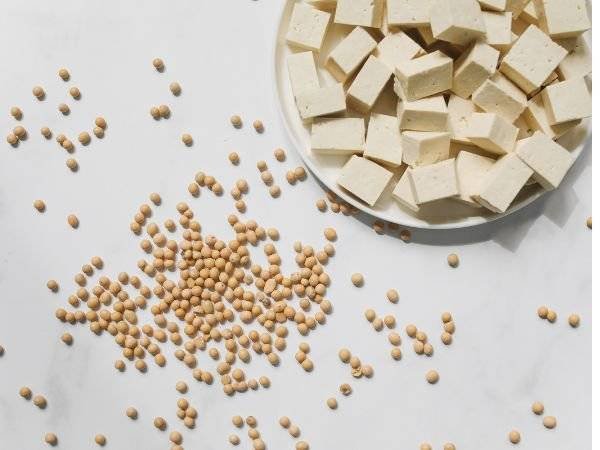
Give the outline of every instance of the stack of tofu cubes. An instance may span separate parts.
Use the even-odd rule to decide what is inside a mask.
[[[337,181],[340,186],[373,208],[386,189],[393,189],[393,197],[405,208],[417,214],[422,205],[448,199],[503,214],[526,185],[537,183],[547,190],[557,188],[575,159],[556,140],[591,115],[591,52],[582,35],[591,27],[585,0],[314,0],[294,3],[286,39],[292,51],[287,60],[290,83],[300,117],[311,129],[311,150],[319,154],[348,156]],[[376,113],[384,95],[397,97],[397,112]],[[327,55],[319,55],[332,30],[345,35]],[[336,82],[321,83],[317,59]]]

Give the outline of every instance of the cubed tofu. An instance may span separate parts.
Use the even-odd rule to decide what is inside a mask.
[[[437,163],[419,167],[412,169],[409,173],[409,178],[415,199],[417,205],[456,196],[459,194],[456,172],[455,159],[449,159]]]
[[[518,194],[528,181],[533,174],[533,170],[522,161],[516,153],[512,152],[498,159],[487,172],[478,193],[472,196],[473,199],[483,206],[492,211],[498,213],[503,213],[507,210]]]
[[[510,11],[513,15],[513,19],[514,19],[518,18],[524,9],[530,1],[531,0],[506,0],[506,7],[505,11]]]
[[[450,141],[450,134],[446,132],[405,131],[402,136],[403,162],[412,167],[431,164],[447,159],[449,157]]]
[[[443,95],[439,94],[434,96],[412,101],[404,101],[400,99],[397,106],[397,114],[400,130],[430,131],[447,131],[448,111]]]
[[[578,36],[592,27],[587,13],[586,0],[532,0],[538,17],[538,22],[541,29],[554,39],[559,39]]]
[[[402,164],[402,149],[401,134],[399,130],[396,117],[382,114],[371,113],[368,126],[364,157],[368,158],[386,166],[397,167]]]
[[[537,132],[532,136],[518,142],[515,148],[515,152],[523,162],[529,166],[533,171],[533,177],[544,189],[549,190],[557,188],[574,162],[573,156],[565,149],[543,133]]]
[[[287,34],[286,35],[286,40],[288,44],[301,48],[318,52],[321,48],[331,15],[328,13],[317,9],[302,3],[296,3],[293,9]]]
[[[479,155],[466,151],[460,151],[456,158],[456,170],[459,194],[455,199],[470,206],[477,207],[481,207],[481,205],[471,198],[479,193],[483,182],[489,169],[494,165],[495,160],[491,158]]]
[[[348,106],[362,113],[368,113],[374,105],[392,75],[392,70],[375,56],[370,55],[350,86],[347,93],[347,102]]]
[[[490,152],[498,155],[502,155],[512,151],[516,141],[519,129],[496,114],[490,113],[473,113],[469,119],[468,126],[464,133],[469,140],[476,145]]]
[[[533,130],[542,132],[549,136],[551,139],[556,140],[571,129],[578,125],[581,121],[577,120],[556,125],[550,125],[547,112],[543,100],[541,93],[529,99],[527,107],[523,114],[523,116],[528,124]]]
[[[486,112],[495,113],[512,123],[518,118],[527,106],[527,97],[521,90],[501,74],[497,72],[491,78],[487,80],[473,93],[472,98],[473,103]]]
[[[505,11],[506,9],[506,0],[478,0],[482,10],[491,11]]]
[[[308,51],[289,55],[286,60],[287,60],[288,73],[293,94],[295,98],[302,92],[319,88],[320,87],[319,80],[315,63],[313,51]]]
[[[489,45],[483,42],[478,41],[462,54],[455,63],[452,91],[456,94],[466,99],[470,97],[487,79],[495,73],[500,52]]]
[[[342,83],[338,83],[333,85],[322,87],[301,92],[296,99],[297,106],[302,119],[305,120],[320,116],[337,114],[346,110],[346,103],[345,94]]]
[[[415,27],[429,26],[430,22],[430,16],[431,0],[387,0],[387,19],[390,26]]]
[[[486,32],[484,40],[487,44],[499,49],[507,49],[512,43],[512,12],[483,12],[483,17],[486,28]]]
[[[485,33],[485,26],[479,4],[476,0],[432,0],[431,13],[431,27],[434,38],[460,45],[466,45],[475,40],[483,37]]]
[[[453,94],[449,96],[448,105],[448,128],[452,141],[465,144],[472,144],[466,137],[464,133],[468,125],[468,120],[472,114],[478,111],[477,107],[475,105],[471,100],[465,99]]]
[[[365,148],[365,123],[363,118],[334,118],[332,119],[320,119],[313,122],[311,130],[311,147],[312,151],[319,154],[336,155],[343,155],[362,154]]]
[[[390,34],[383,38],[378,44],[376,50],[376,54],[379,59],[386,64],[389,68],[393,70],[398,66],[411,59],[425,54],[425,52],[420,45],[413,40],[406,34],[400,31],[396,33]]]
[[[541,93],[548,116],[550,125],[554,125],[575,120],[586,118],[591,116],[592,112],[592,100],[585,81],[583,78],[572,78],[568,80],[552,84],[546,87]]]
[[[345,82],[360,66],[365,61],[369,55],[376,47],[377,43],[365,29],[361,27],[356,27],[336,46],[326,59],[325,66],[336,79],[341,82]]]
[[[380,28],[382,23],[384,8],[384,0],[338,0],[337,3],[334,22],[340,24]]]
[[[396,66],[395,73],[406,96],[407,100],[412,101],[446,91],[452,87],[453,69],[453,60],[439,51],[438,51],[407,61],[400,66]]]
[[[592,53],[584,38],[582,37],[578,37],[573,49],[560,63],[557,70],[563,80],[567,79],[588,76],[592,71]]]
[[[370,206],[374,206],[389,183],[394,173],[368,159],[353,155],[344,166],[341,171],[337,182],[340,186],[366,203]]]
[[[409,166],[405,171],[399,180],[394,189],[392,193],[393,198],[401,205],[413,212],[418,212],[420,208],[416,201],[414,193],[410,179],[410,174],[412,170]]]
[[[541,86],[542,84],[555,69],[567,54],[566,50],[551,40],[544,32],[534,25],[530,25],[527,29],[512,46],[510,50],[503,59],[500,66],[501,71],[527,94],[532,92]]]

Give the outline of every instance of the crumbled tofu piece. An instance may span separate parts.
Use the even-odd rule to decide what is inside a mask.
[[[424,55],[425,51],[413,40],[406,34],[401,31],[396,33],[390,34],[380,41],[376,49],[376,56],[393,70],[399,65],[418,56]]]
[[[312,51],[308,51],[306,52],[295,53],[287,56],[287,65],[292,91],[295,98],[302,92],[305,91],[319,88],[319,80],[315,63],[314,56]]]
[[[478,203],[490,210],[497,213],[504,213],[533,174],[533,170],[528,166],[518,157],[516,153],[512,152],[498,159],[491,168],[487,172],[478,194],[471,197],[478,202]]]
[[[393,167],[399,166],[402,162],[402,144],[401,135],[396,117],[374,113],[371,114],[368,126],[365,150],[363,156],[385,165]]]
[[[302,3],[296,3],[292,12],[288,31],[286,35],[286,42],[297,47],[318,52],[321,48],[331,15],[328,13],[317,9]]]
[[[519,16],[519,19],[529,24],[539,26],[537,13],[535,9],[534,2],[530,0]]]
[[[345,95],[342,83],[341,83],[301,92],[297,97],[296,102],[300,115],[303,120],[325,115],[333,115],[342,112],[346,110],[346,104]]]
[[[412,101],[404,101],[400,99],[397,106],[397,114],[400,130],[430,131],[447,131],[448,111],[443,95],[439,94],[434,96]]]
[[[584,77],[592,72],[592,54],[591,50],[583,37],[578,37],[573,49],[560,63],[558,67],[558,71],[563,79],[567,79],[579,77]]]
[[[452,141],[463,143],[470,143],[470,141],[465,137],[464,132],[468,125],[468,120],[473,113],[477,111],[477,108],[471,100],[464,99],[456,95],[452,94],[449,98],[448,105],[448,129],[450,133]]]
[[[333,119],[320,119],[313,122],[311,130],[311,148],[313,152],[321,154],[334,155],[349,155],[357,153],[361,154],[365,148],[365,126],[364,119],[360,118],[335,118]]]
[[[554,70],[567,54],[567,51],[557,44],[552,41],[544,32],[534,25],[530,25],[514,44],[510,50],[503,59],[500,66],[501,72],[509,78],[527,94],[532,92],[542,84]]]
[[[374,206],[377,201],[385,189],[392,177],[393,173],[374,162],[362,157],[353,155],[344,166],[337,181],[339,185],[366,203],[370,206]]]
[[[506,0],[506,7],[505,11],[510,11],[513,15],[513,19],[517,19],[519,17],[523,10],[530,1],[531,0]]]
[[[483,12],[483,17],[486,28],[486,34],[484,39],[487,44],[499,49],[507,49],[512,43],[512,12]]]
[[[575,120],[586,118],[591,116],[592,112],[592,100],[585,81],[583,78],[572,78],[568,80],[552,84],[546,87],[541,93],[548,116],[550,125],[554,125]]]
[[[413,167],[435,163],[449,158],[450,140],[450,134],[446,132],[405,131],[402,136],[403,162]]]
[[[506,0],[478,0],[482,10],[493,11],[505,11],[507,2]]]
[[[557,188],[572,165],[574,161],[573,156],[565,149],[543,133],[537,132],[532,136],[518,142],[516,146],[515,151],[519,158],[533,170],[533,177],[544,189],[549,190]]]
[[[360,27],[356,27],[334,48],[327,58],[325,66],[338,81],[343,82],[347,80],[360,66],[365,61],[369,55],[376,47],[377,43],[366,30]]]
[[[529,99],[527,107],[523,114],[523,116],[528,124],[533,130],[540,131],[548,135],[551,139],[556,140],[581,122],[580,120],[553,125],[550,125],[547,112],[543,100],[541,93]]]
[[[469,140],[476,145],[492,153],[499,155],[505,154],[513,150],[519,130],[519,129],[496,114],[490,113],[474,113],[469,119],[469,123],[467,128],[464,133]]]
[[[437,163],[415,168],[409,172],[409,178],[414,195],[416,204],[419,205],[433,201],[455,196],[459,194],[456,172],[455,159],[449,159]]]
[[[352,25],[379,28],[381,27],[384,9],[384,0],[337,0],[334,22],[340,24]]]
[[[416,27],[429,26],[430,22],[430,16],[431,0],[387,0],[387,18],[389,25],[395,26],[412,27]]]
[[[521,114],[527,106],[527,97],[521,90],[505,77],[498,72],[487,80],[473,93],[472,98],[473,103],[485,111],[499,115],[510,122],[514,122]]]
[[[395,68],[395,73],[406,96],[406,99],[410,101],[430,96],[444,91],[452,87],[452,82],[453,60],[439,51],[434,52],[408,61]]]
[[[495,160],[491,158],[479,155],[466,151],[460,151],[456,158],[456,169],[458,184],[459,196],[454,198],[466,204],[475,207],[480,207],[482,206],[472,199],[472,195],[477,195],[480,191],[483,182],[489,169],[494,165]]]
[[[347,93],[348,106],[360,112],[365,113],[371,110],[392,75],[392,71],[389,67],[376,57],[372,55],[370,55],[350,86]]]
[[[468,98],[491,76],[495,73],[500,52],[484,42],[478,41],[461,55],[455,63],[452,91],[456,94],[464,98]]]
[[[410,174],[412,170],[409,166],[405,171],[396,185],[392,193],[393,198],[397,201],[403,206],[414,212],[418,212],[420,208],[416,201],[414,193],[410,179]]]
[[[586,0],[532,0],[538,17],[538,21],[540,28],[552,38],[558,39],[578,36],[592,27],[587,13]]]
[[[483,37],[485,33],[485,26],[479,4],[476,0],[432,0],[432,4],[430,12],[431,18],[431,29],[435,38],[460,45],[465,45],[475,40]]]

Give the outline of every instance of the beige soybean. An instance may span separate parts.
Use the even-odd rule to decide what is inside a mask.
[[[428,383],[432,384],[436,384],[439,380],[439,376],[438,372],[434,370],[431,370],[426,373],[426,379]]]
[[[327,406],[331,409],[337,409],[338,405],[337,401],[335,398],[331,397],[332,398],[328,398],[326,402]]]
[[[162,72],[164,69],[164,63],[162,59],[160,58],[157,58],[153,59],[152,63],[154,67],[157,71]]]
[[[457,254],[453,253],[448,255],[447,260],[449,266],[454,268],[458,267],[459,263],[459,258]]]
[[[38,395],[33,396],[32,401],[34,405],[41,409],[42,409],[46,408],[47,404],[47,401],[45,397],[41,395],[38,394]]]
[[[350,361],[351,357],[351,352],[347,349],[344,348],[339,351],[338,355],[340,359],[343,363],[347,363]]]
[[[23,114],[20,108],[15,106],[13,106],[12,108],[11,106],[10,112],[11,116],[17,120],[19,120],[22,118]]]
[[[189,147],[190,146],[193,144],[193,139],[191,135],[187,133],[184,133],[181,138],[182,142],[187,146]]]
[[[242,121],[241,117],[237,115],[234,115],[230,117],[230,121],[233,126],[238,129],[242,127]]]
[[[295,446],[295,449],[298,450],[309,450],[310,447],[308,443],[304,441],[298,441]]]
[[[46,206],[43,200],[38,199],[33,202],[33,204],[34,208],[40,212],[44,212],[46,208]]]
[[[575,328],[579,327],[580,323],[580,316],[576,314],[571,314],[568,318],[568,322],[571,327]]]
[[[234,434],[233,434],[228,437],[228,439],[229,443],[233,445],[239,445],[240,441],[240,437]]]
[[[20,396],[28,400],[31,398],[32,394],[32,392],[30,388],[25,386],[25,387],[20,388],[19,393]]]
[[[45,126],[40,129],[40,133],[41,133],[44,138],[49,139],[52,137],[52,133],[49,127]]]
[[[18,144],[19,140],[17,136],[13,133],[12,132],[8,134],[6,138],[7,143],[13,146],[15,146]]]
[[[70,227],[71,226],[73,228],[77,228],[79,225],[79,220],[76,215],[71,214],[67,216],[67,221]]]
[[[509,440],[512,444],[517,444],[520,442],[521,438],[519,431],[515,430],[511,430],[513,431],[510,431],[508,436]]]
[[[548,429],[554,429],[557,425],[557,419],[553,416],[545,416],[542,421],[545,428],[546,427]]]
[[[158,109],[161,117],[164,118],[169,118],[171,113],[170,109],[167,105],[163,104],[162,104],[158,106]]]
[[[60,103],[58,106],[58,110],[64,115],[68,115],[70,113],[70,109],[68,105],[64,103]]]
[[[262,121],[260,120],[256,120],[253,122],[253,126],[256,132],[259,133],[263,133],[264,131],[264,125]]]
[[[325,227],[324,234],[325,238],[329,241],[335,241],[337,238],[337,233],[335,229],[330,227],[326,228]]]
[[[127,417],[133,420],[137,419],[138,415],[138,412],[136,408],[132,407],[128,407],[125,412]]]
[[[90,143],[91,139],[91,137],[89,133],[85,131],[78,134],[78,141],[83,145],[87,145]]]
[[[591,216],[587,218],[586,222],[586,226],[590,229],[592,229],[592,218]]]
[[[80,89],[74,86],[69,89],[69,94],[70,94],[72,98],[77,99],[75,100],[80,99],[81,95]]]
[[[94,438],[95,443],[100,446],[104,446],[106,443],[106,438],[105,436],[101,434],[97,434]]]
[[[65,68],[61,68],[58,72],[58,76],[64,81],[68,81],[70,79],[70,75],[69,71]]]
[[[364,278],[362,274],[358,273],[355,273],[351,275],[351,281],[354,286],[359,287],[363,286],[364,282]]]
[[[39,100],[41,100],[45,97],[45,93],[44,89],[40,86],[34,86],[32,90],[33,95]]]
[[[182,90],[182,89],[179,83],[177,82],[171,82],[169,86],[169,88],[173,95],[178,96],[181,94]]]
[[[340,385],[339,389],[342,394],[342,395],[347,396],[351,394],[352,392],[352,388],[348,383],[344,383]]]
[[[161,417],[157,417],[153,420],[153,424],[157,429],[162,430],[163,430],[167,427],[167,423],[165,419]]]
[[[300,430],[298,426],[293,424],[291,425],[290,425],[288,429],[288,433],[293,437],[298,437],[300,434]]]
[[[102,128],[103,130],[106,129],[107,125],[107,123],[105,119],[102,117],[100,116],[95,119],[95,125],[98,127]]]
[[[56,434],[49,432],[50,433],[46,433],[44,437],[44,442],[52,446],[56,446],[58,442],[58,439]]]
[[[544,410],[544,406],[541,402],[537,401],[536,401],[532,404],[531,408],[532,412],[537,415],[539,415],[543,414]]]
[[[19,139],[23,140],[27,135],[27,133],[26,129],[22,126],[21,125],[17,125],[17,126],[13,128],[13,132],[12,133]]]
[[[73,158],[70,158],[66,160],[66,166],[72,171],[77,171],[78,169],[78,165],[77,161]]]

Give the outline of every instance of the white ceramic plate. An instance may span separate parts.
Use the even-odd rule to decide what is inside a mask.
[[[453,200],[446,200],[422,207],[418,215],[400,205],[392,198],[391,192],[399,175],[395,177],[374,207],[368,206],[339,187],[336,181],[342,167],[348,158],[332,156],[316,155],[311,152],[309,127],[304,124],[298,114],[289,81],[285,57],[295,51],[286,44],[285,39],[291,13],[295,0],[286,0],[282,8],[276,39],[274,61],[277,98],[285,126],[298,152],[311,172],[328,188],[344,200],[362,211],[379,219],[409,227],[433,229],[449,229],[473,226],[492,221],[510,214],[530,204],[546,192],[537,184],[524,189],[509,209],[503,214],[494,214],[482,208],[471,208]],[[586,121],[560,138],[559,142],[577,156],[581,153],[587,140],[591,137],[591,121]],[[321,61],[352,27],[337,25],[330,25],[321,53],[318,57]],[[389,85],[374,111],[395,115],[396,99]],[[319,68],[319,76],[323,85],[331,84],[336,81],[325,69]]]

